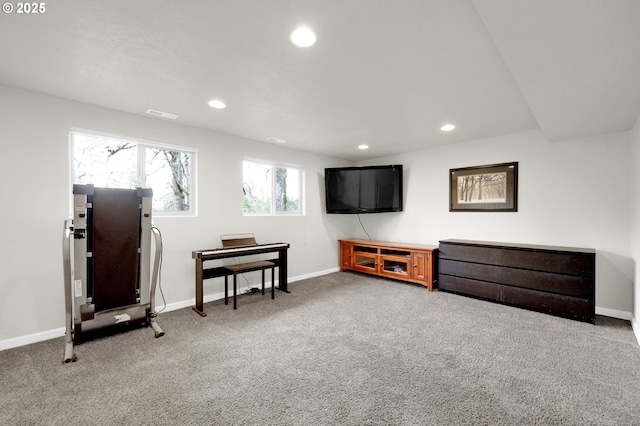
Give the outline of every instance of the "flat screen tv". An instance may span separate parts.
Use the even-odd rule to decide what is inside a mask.
[[[349,214],[395,212],[403,211],[403,170],[402,165],[385,165],[379,166],[325,168],[326,212],[332,214]]]

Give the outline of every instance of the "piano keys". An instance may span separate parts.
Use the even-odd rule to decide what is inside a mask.
[[[270,244],[262,244],[232,247],[202,250],[197,250],[192,252],[192,258],[201,258],[204,260],[208,260],[233,257],[236,256],[248,255],[266,253],[289,248],[289,243],[272,243]]]
[[[202,317],[207,316],[203,309],[203,280],[206,279],[224,276],[226,281],[228,275],[233,275],[230,271],[223,267],[204,268],[204,262],[210,260],[230,258],[240,256],[252,255],[268,253],[277,253],[278,257],[271,259],[267,259],[277,264],[278,270],[278,290],[289,293],[287,282],[287,251],[290,246],[288,243],[271,243],[242,246],[238,246],[213,249],[198,250],[192,251],[192,257],[195,261],[195,282],[196,298],[195,305],[192,309]]]

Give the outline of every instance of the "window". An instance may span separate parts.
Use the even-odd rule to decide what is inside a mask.
[[[186,215],[195,215],[194,200],[194,185],[192,179],[195,162],[195,151],[188,149],[110,136],[80,132],[74,130],[70,132],[72,164],[72,182],[76,184],[92,184],[98,187],[126,188],[147,187],[153,189],[153,212]]]
[[[304,213],[303,202],[304,172],[302,167],[269,163],[258,160],[244,160],[243,165],[243,211],[244,215],[267,215],[296,214],[300,215]]]

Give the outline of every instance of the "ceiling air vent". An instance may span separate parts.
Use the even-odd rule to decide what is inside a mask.
[[[268,140],[267,141],[274,143],[282,144],[286,143],[286,141],[282,139],[274,137],[270,137],[266,139]]]
[[[178,116],[174,114],[164,112],[156,110],[150,109],[146,110],[146,114],[162,118],[174,120],[178,118]]]

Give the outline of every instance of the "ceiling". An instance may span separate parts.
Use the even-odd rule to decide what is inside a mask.
[[[270,137],[286,140],[285,146],[354,161],[538,128],[551,141],[630,130],[640,112],[640,0],[478,0],[474,1],[418,0],[114,0],[59,0],[47,3],[43,14],[3,13],[0,17],[0,84],[142,115],[148,108],[178,115],[177,123],[226,133],[267,143]],[[288,34],[300,24],[308,25],[317,33],[317,44],[303,50],[290,43]],[[215,97],[224,101],[228,108],[216,111],[206,104]],[[458,127],[448,134],[439,130],[444,123],[453,123]],[[370,150],[358,150],[359,144],[368,144]]]

